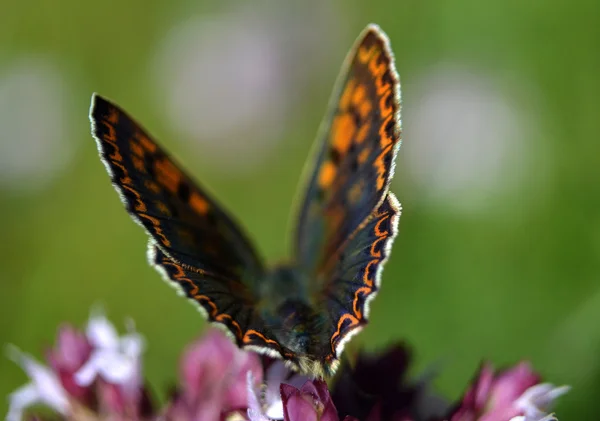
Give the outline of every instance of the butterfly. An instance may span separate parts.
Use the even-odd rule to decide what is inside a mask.
[[[123,203],[134,220],[149,234],[148,257],[150,263],[183,295],[193,301],[209,321],[223,327],[239,347],[283,359],[290,368],[313,377],[331,376],[337,368],[345,343],[366,325],[370,302],[379,290],[382,269],[397,233],[401,207],[389,188],[400,143],[400,84],[388,38],[377,25],[371,24],[363,30],[345,60],[316,140],[312,169],[297,218],[292,263],[267,268],[250,241],[238,225],[124,110],[94,93],[90,110],[90,121],[100,156]]]

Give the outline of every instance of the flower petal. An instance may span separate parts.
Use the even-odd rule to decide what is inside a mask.
[[[539,374],[535,373],[529,363],[524,361],[511,368],[500,373],[496,377],[491,394],[493,401],[492,405],[498,407],[510,405],[523,394],[524,391],[540,382],[540,378]]]
[[[247,373],[247,385],[248,407],[247,414],[250,420],[251,421],[270,421],[270,418],[263,413],[262,408],[258,394],[256,392],[255,382],[253,374],[250,370]],[[278,419],[283,419],[283,415],[282,417]],[[283,413],[283,406],[282,411]]]
[[[284,383],[295,387],[299,389],[309,380],[309,377],[292,372],[281,360],[276,360],[269,363],[266,373],[266,389],[264,395],[264,400],[265,414],[272,419],[281,420],[284,418],[283,405],[280,389],[281,384]]]
[[[79,369],[89,356],[91,351],[91,346],[84,334],[79,331],[71,325],[64,325],[59,330],[56,346],[48,352],[47,357],[51,365],[55,371],[66,371],[73,372]]]
[[[302,421],[306,420],[335,421],[339,420],[335,406],[332,401],[325,381],[321,380],[307,381],[300,390],[292,386],[285,384],[281,384],[281,393],[284,410],[284,419],[287,421]]]
[[[86,334],[93,347],[105,349],[117,349],[119,345],[119,339],[118,334],[114,326],[110,323],[101,310],[95,310],[90,317],[86,330]]]
[[[249,394],[248,373],[252,374],[251,380],[255,383],[255,387],[262,382],[263,371],[259,356],[254,353],[241,350],[227,338],[223,332],[217,329],[211,329],[202,338],[195,341],[186,348],[180,364],[182,386],[177,395],[169,405],[168,413],[171,418],[182,417],[192,419],[212,419],[245,412],[254,398],[259,401],[253,403],[253,417],[259,417],[262,413],[261,403],[258,397]]]
[[[8,413],[6,416],[6,421],[22,421],[24,410],[28,407],[41,402],[41,398],[36,386],[32,383],[29,383],[24,386],[11,393],[8,398],[9,402],[9,408]]]
[[[516,407],[522,410],[528,419],[541,419],[547,415],[557,398],[565,394],[570,390],[570,386],[563,386],[557,387],[549,383],[542,383],[531,387],[524,392],[516,401]]]
[[[319,418],[315,406],[316,402],[308,399],[304,397],[302,392],[294,387],[286,384],[281,384],[281,393],[284,409],[284,421],[318,421]]]
[[[23,368],[23,369],[31,379],[30,383],[14,392],[9,396],[10,402],[9,414],[20,414],[26,406],[36,403],[42,403],[49,406],[59,412],[65,414],[69,408],[69,403],[67,395],[60,382],[59,378],[48,367],[44,366],[36,361],[30,356],[22,352],[14,346],[7,347],[7,353],[10,358]]]
[[[134,359],[115,351],[105,350],[97,350],[92,353],[90,358],[75,375],[76,382],[81,386],[88,386],[99,376],[109,383],[120,385],[126,385],[135,379],[137,371],[137,361]]]
[[[502,421],[506,420],[523,421],[531,421],[550,420],[554,417],[548,413],[548,409],[557,398],[569,390],[567,386],[559,387],[546,383],[539,384],[540,378],[538,374],[533,371],[528,362],[522,362],[508,369],[495,374],[491,364],[484,363],[476,379],[465,394],[459,405],[454,410],[449,418],[453,421],[477,420],[482,421]]]

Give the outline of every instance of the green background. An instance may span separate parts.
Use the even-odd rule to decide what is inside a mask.
[[[401,339],[415,347],[415,373],[433,364],[441,369],[435,387],[450,398],[458,398],[484,357],[501,366],[529,358],[548,381],[574,386],[556,409],[561,419],[596,420],[600,375],[600,151],[598,121],[600,114],[600,3],[589,0],[571,1],[385,1],[328,3],[329,32],[338,43],[313,43],[324,63],[292,99],[293,115],[287,119],[285,134],[263,164],[245,172],[223,171],[182,141],[158,103],[150,67],[156,47],[175,24],[191,17],[230,12],[237,4],[180,0],[167,2],[106,0],[100,3],[68,0],[3,3],[0,18],[0,75],[23,54],[43,54],[65,69],[69,95],[65,121],[74,155],[62,172],[41,188],[29,189],[6,181],[0,191],[0,343],[13,343],[41,358],[62,321],[83,326],[92,306],[100,302],[118,327],[130,315],[148,341],[144,373],[160,397],[177,378],[177,361],[183,347],[205,327],[196,309],[174,294],[145,262],[145,235],[125,214],[98,159],[87,118],[90,96],[95,90],[115,100],[139,120],[244,224],[269,262],[283,257],[290,211],[301,172],[341,60],[361,29],[369,22],[376,22],[389,34],[403,84],[403,110],[408,114],[418,99],[418,81],[436,62],[457,62],[491,78],[527,125],[528,161],[516,186],[485,192],[482,205],[469,212],[457,211],[453,201],[464,197],[428,200],[406,164],[413,144],[409,119],[404,122],[405,134],[393,188],[403,205],[400,233],[383,277],[383,290],[373,304],[370,325],[350,346],[377,349]],[[25,375],[11,362],[0,357],[0,396],[5,396],[25,382]],[[287,2],[255,2],[257,16],[273,10],[286,14]],[[298,18],[323,11],[318,2],[307,2]],[[10,138],[0,126],[0,143],[18,146],[21,139]],[[0,400],[0,413],[6,412],[6,403]]]

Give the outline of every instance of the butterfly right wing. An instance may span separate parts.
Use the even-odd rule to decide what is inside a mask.
[[[171,281],[179,285],[185,293],[204,309],[210,321],[218,322],[226,326],[233,334],[240,345],[261,347],[270,349],[275,346],[253,318],[252,311],[258,301],[257,286],[264,276],[264,269],[261,261],[247,238],[229,216],[202,190],[195,184],[131,117],[118,107],[98,95],[94,95],[90,112],[93,135],[97,143],[101,158],[111,177],[114,186],[133,219],[142,226],[151,237],[149,251],[151,263]]]
[[[236,279],[243,279],[249,288],[254,278],[261,278],[264,271],[262,264],[251,243],[221,207],[194,183],[191,179],[146,132],[143,128],[121,109],[98,95],[94,95],[90,112],[90,119],[92,123],[92,133],[97,143],[101,157],[111,177],[113,183],[127,210],[135,221],[144,227],[155,243],[172,259],[182,264]]]

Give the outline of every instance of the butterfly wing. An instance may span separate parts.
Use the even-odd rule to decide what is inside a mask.
[[[150,137],[143,128],[118,107],[98,95],[93,96],[90,112],[93,136],[97,143],[101,158],[111,176],[112,182],[132,218],[144,228],[151,238],[150,252],[152,263],[171,279],[179,284],[205,309],[212,321],[221,322],[231,330],[241,342],[246,328],[244,320],[237,327],[231,322],[242,309],[230,306],[235,302],[244,307],[251,307],[256,300],[255,289],[264,272],[263,266],[250,242],[228,215],[202,190],[174,162]],[[187,274],[184,281],[179,278],[181,270]]]
[[[148,255],[149,261],[163,276],[170,283],[183,295],[199,305],[208,321],[222,324],[231,332],[238,346],[256,350],[261,353],[286,359],[294,359],[293,355],[276,341],[272,339],[270,333],[265,331],[264,321],[255,313],[255,302],[253,296],[245,297],[238,293],[240,285],[236,282],[213,273],[209,273],[177,263],[167,256],[162,249],[151,240],[149,244]]]
[[[332,350],[337,357],[341,354],[345,342],[353,333],[357,333],[366,324],[370,301],[374,298],[379,288],[382,269],[390,254],[392,243],[398,232],[398,223],[401,211],[400,205],[393,193],[388,192],[387,196],[371,217],[351,238],[339,253],[338,262],[323,290],[323,295],[327,300],[327,308],[331,319],[336,321],[330,341]]]
[[[299,265],[314,274],[320,274],[335,261],[344,243],[382,202],[387,193],[394,168],[394,161],[400,145],[400,95],[399,80],[387,37],[376,25],[370,25],[361,34],[347,58],[331,100],[328,112],[320,128],[316,161],[300,212],[299,220],[296,230],[296,254]]]
[[[299,266],[308,272],[312,281],[311,290],[315,300],[326,307],[332,322],[331,339],[331,355],[324,356],[324,361],[332,361],[340,355],[345,338],[366,323],[369,301],[377,291],[379,275],[397,230],[400,207],[394,196],[388,191],[394,168],[394,163],[400,144],[400,86],[387,36],[375,25],[370,25],[363,32],[348,56],[330,104],[330,108],[321,128],[316,161],[301,210],[296,233],[296,254]]]

